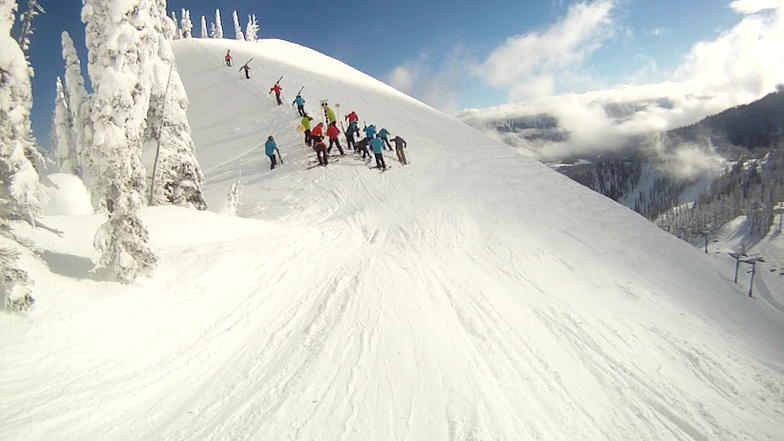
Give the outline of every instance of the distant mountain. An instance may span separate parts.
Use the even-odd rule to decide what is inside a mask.
[[[689,125],[667,131],[627,135],[614,149],[598,150],[582,145],[565,126],[565,122],[550,113],[520,114],[531,110],[523,107],[468,112],[460,116],[462,120],[482,130],[490,130],[508,144],[536,152],[542,143],[562,143],[569,146],[560,150],[574,153],[564,155],[556,161],[542,160],[551,168],[659,223],[661,227],[685,239],[694,231],[714,228],[738,215],[754,215],[753,225],[759,233],[766,232],[776,202],[784,201],[784,87],[752,103],[733,107]],[[674,102],[668,97],[624,101],[589,102],[585,107],[596,109],[616,127],[643,113],[650,113],[673,108]],[[688,204],[688,208],[679,208],[676,221],[672,209]]]
[[[740,149],[731,148],[721,153],[734,154],[744,151],[757,151],[784,147],[784,92],[780,91],[768,95],[757,101],[746,105],[737,106],[715,115],[710,116],[695,124],[670,131],[669,136],[675,140],[693,142],[705,137],[709,138],[716,147],[739,147]]]
[[[584,118],[589,121],[594,118],[615,126],[630,122],[634,117],[642,112],[654,112],[658,109],[671,109],[675,106],[673,99],[668,97],[657,97],[629,100],[620,99],[581,97],[579,103],[549,103],[545,105],[522,105],[512,104],[494,108],[469,110],[458,115],[458,119],[511,146],[531,151],[542,158],[544,162],[551,162],[552,158],[542,152],[547,147],[560,144],[580,152],[579,155],[570,156],[558,155],[558,162],[570,163],[583,159],[592,161],[607,155],[614,157],[635,153],[635,148],[643,139],[635,133],[626,133],[619,145],[614,145],[610,150],[604,142],[588,144],[583,142],[568,122]],[[584,115],[586,110],[596,113],[596,115]],[[540,107],[551,110],[541,111]],[[574,115],[575,110],[582,114]],[[602,130],[602,126],[595,129]]]

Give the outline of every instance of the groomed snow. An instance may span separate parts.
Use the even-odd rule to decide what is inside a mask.
[[[191,101],[189,114],[212,211],[222,211],[230,186],[242,175],[242,204],[236,217],[171,207],[150,208],[144,211],[161,262],[154,278],[123,287],[91,272],[92,237],[102,220],[99,215],[42,218],[47,229],[16,228],[39,248],[41,259],[23,259],[36,282],[37,305],[27,314],[0,314],[0,440],[530,440],[776,440],[784,434],[784,323],[781,312],[751,298],[713,265],[711,256],[661,231],[641,217],[442,114],[333,59],[283,41],[182,40],[175,43],[176,60]],[[387,156],[394,168],[382,174],[347,156],[326,168],[306,169],[307,156],[290,102],[303,84],[307,108],[317,116],[319,99],[327,99],[341,115],[355,109],[363,120],[407,139],[411,165],[404,166]],[[286,165],[272,172],[260,146],[270,133],[277,139]],[[285,106],[277,107],[267,91],[282,74]],[[241,80],[237,67],[253,56],[251,80]],[[221,65],[226,49],[232,49],[236,67]]]

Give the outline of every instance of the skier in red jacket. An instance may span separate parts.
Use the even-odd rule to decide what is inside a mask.
[[[281,96],[282,87],[277,83],[270,89],[270,93],[274,91],[278,105],[282,105]]]
[[[225,56],[225,61],[227,66],[231,67],[233,57],[231,56],[230,51],[231,50],[227,50],[227,52]]]
[[[315,145],[315,139],[318,138],[322,138],[322,140],[324,136],[323,131],[323,123],[319,122],[312,130],[310,135],[313,142]]]
[[[349,124],[354,123],[355,131],[354,137],[355,136],[359,136],[359,132],[358,123],[359,118],[355,111],[353,111],[348,114],[345,117]]]
[[[343,149],[339,142],[339,137],[340,131],[337,127],[335,122],[332,122],[329,126],[326,133],[329,140],[329,145],[327,149],[327,154],[330,153],[334,143],[337,147],[341,156],[344,156],[345,154]]]
[[[323,137],[317,136],[313,138],[315,143],[314,148],[316,152],[319,165],[324,166],[328,166],[328,159],[327,146],[323,141]]]

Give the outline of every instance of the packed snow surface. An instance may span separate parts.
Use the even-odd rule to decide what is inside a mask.
[[[181,40],[174,44],[178,66],[192,103],[189,112],[200,162],[208,181],[209,213],[174,207],[149,208],[143,213],[161,262],[154,277],[123,287],[91,271],[92,238],[102,220],[100,214],[43,217],[44,228],[16,227],[17,233],[35,243],[40,259],[28,255],[22,260],[36,281],[36,306],[26,314],[0,314],[0,439],[7,440],[673,440],[781,440],[784,436],[784,326],[783,313],[764,300],[751,298],[712,262],[716,257],[664,233],[635,213],[582,187],[529,158],[335,60],[284,41]],[[402,166],[388,153],[389,172],[373,171],[351,153],[326,167],[306,168],[313,152],[305,148],[291,101],[302,85],[307,109],[319,120],[319,100],[326,99],[341,115],[356,109],[362,120],[408,140],[410,165]],[[261,144],[274,134],[285,164],[271,172]],[[235,217],[223,215],[230,186],[241,180],[241,204]],[[284,106],[276,106],[268,88],[283,74]],[[252,57],[251,80],[242,79],[237,67]],[[223,66],[225,50],[231,49],[236,66]]]

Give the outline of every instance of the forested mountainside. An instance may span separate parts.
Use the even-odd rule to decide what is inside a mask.
[[[749,215],[753,232],[764,235],[772,225],[774,209],[777,203],[784,201],[784,92],[780,90],[749,104],[735,107],[706,118],[695,124],[652,136],[642,141],[620,157],[559,168],[564,174],[595,191],[624,204],[657,223],[663,228],[680,237],[687,238],[694,232],[717,228],[738,215]],[[678,170],[690,165],[688,161],[699,162],[703,169],[697,173],[683,173]],[[716,166],[705,168],[706,158]]]
[[[769,149],[778,149],[784,147],[784,87],[780,87],[779,91],[769,94],[761,99],[749,104],[734,107],[715,115],[710,116],[695,124],[670,131],[669,135],[674,140],[695,142],[707,136],[723,155],[735,155],[750,151],[764,154]]]

